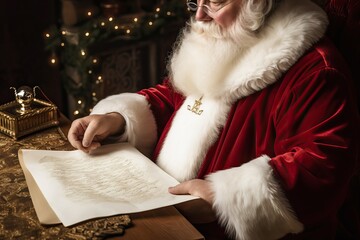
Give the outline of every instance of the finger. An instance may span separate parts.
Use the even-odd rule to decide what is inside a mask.
[[[189,188],[189,182],[187,181],[182,183],[181,183],[173,187],[169,187],[168,191],[172,194],[178,195],[182,195],[189,194],[190,189]]]
[[[86,152],[90,153],[95,150],[102,145],[98,142],[92,142],[89,147],[84,148],[85,151],[86,149]]]
[[[69,131],[68,136],[68,140],[73,147],[77,148],[81,148],[82,146],[82,142],[81,142],[83,137],[83,133],[78,128],[78,126],[73,125]]]
[[[212,190],[208,181],[199,179],[194,179],[179,184],[174,187],[170,187],[168,191],[173,194],[178,195],[184,194],[188,194],[199,197],[210,203],[214,202],[213,201],[213,195]]]
[[[84,148],[83,143],[84,134],[87,128],[87,126],[88,120],[87,122],[85,118],[83,119],[79,119],[74,121],[72,124],[68,134],[68,139],[70,143],[73,147],[88,153],[93,150],[94,150],[100,146],[100,143],[94,142],[90,142],[92,143],[88,146]]]
[[[77,134],[72,134],[70,135],[69,133],[68,138],[68,139],[71,145],[75,148],[79,149],[83,147],[82,144],[82,140],[78,140],[77,136],[75,135]]]
[[[74,148],[81,150],[87,153],[91,150],[92,149],[90,149],[83,147],[82,142],[82,137],[78,137],[78,135],[76,134],[72,134],[68,136],[69,141]]]
[[[87,126],[84,126],[85,128],[84,136],[82,140],[82,146],[85,148],[89,148],[91,145],[93,141],[95,136],[96,136],[98,128],[93,122],[89,122],[91,123]]]

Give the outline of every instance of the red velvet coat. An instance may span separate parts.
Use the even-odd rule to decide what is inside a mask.
[[[125,93],[108,97],[97,104],[92,113],[118,112],[124,116],[126,123],[125,133],[120,139],[128,141],[146,155],[152,155],[158,166],[181,182],[197,177],[207,179],[214,194],[213,207],[221,224],[225,226],[228,232],[240,239],[278,239],[282,237],[296,239],[334,239],[336,234],[344,239],[346,235],[360,238],[356,194],[359,190],[358,182],[350,182],[358,170],[359,130],[359,118],[350,77],[341,57],[335,48],[324,36],[328,22],[325,12],[308,0],[282,0],[259,32],[256,39],[239,47],[236,42],[216,42],[220,45],[207,45],[206,41],[193,32],[189,32],[171,62],[171,80],[161,85],[135,93]],[[196,112],[191,111],[194,101],[202,104]],[[235,53],[230,57],[223,53],[225,48]],[[205,46],[216,46],[207,51]],[[222,48],[223,43],[230,47]]]
[[[297,235],[295,239],[332,239],[337,231],[358,231],[357,220],[351,217],[352,199],[350,187],[351,178],[358,169],[359,129],[359,118],[356,108],[350,79],[341,57],[326,38],[311,49],[275,83],[260,91],[239,100],[232,106],[225,125],[221,130],[216,142],[212,144],[205,157],[198,172],[198,177],[203,178],[210,173],[239,166],[264,154],[271,158],[269,163],[273,169],[278,181],[282,187],[289,202],[299,219],[305,226],[304,232]],[[155,160],[171,126],[173,117],[184,101],[184,97],[172,89],[171,84],[166,83],[138,93],[146,96],[156,121],[159,138],[154,153]]]

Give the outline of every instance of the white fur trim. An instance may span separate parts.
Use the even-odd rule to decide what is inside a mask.
[[[175,178],[180,182],[191,179],[196,177],[196,175],[206,153],[213,142],[217,139],[219,132],[219,128],[225,124],[230,105],[227,105],[223,102],[216,99],[203,98],[200,108],[203,112],[200,116],[188,110],[188,105],[192,106],[197,98],[198,100],[200,96],[191,96],[186,98],[181,108],[177,111],[160,153],[156,162],[159,167]]]
[[[147,156],[150,156],[154,148],[155,144],[157,140],[157,132],[156,123],[153,115],[150,109],[149,104],[145,97],[141,95],[134,93],[122,93],[122,94],[110,96],[100,101],[93,109],[92,114],[103,114],[111,112],[117,112],[121,114],[125,119],[126,123],[126,129],[122,139],[126,140],[135,147],[141,152]]]
[[[281,2],[266,22],[259,32],[258,38],[251,46],[238,50],[238,54],[235,59],[231,59],[230,63],[225,70],[221,67],[202,70],[198,65],[197,59],[190,57],[186,63],[177,64],[182,67],[181,73],[189,69],[191,74],[185,78],[177,78],[175,72],[173,81],[174,86],[186,96],[193,95],[201,95],[221,98],[226,97],[230,103],[261,90],[278,80],[284,72],[288,70],[311,46],[324,36],[328,23],[328,19],[326,13],[317,5],[309,0],[287,0]],[[215,60],[225,62],[219,58]]]
[[[268,156],[264,155],[253,160],[239,167],[220,171],[209,175],[207,179],[211,181],[214,193],[214,207],[219,217],[221,223],[225,225],[229,233],[236,236],[236,239],[247,240],[278,239],[289,233],[298,233],[303,231],[303,225],[297,219],[295,215],[275,178],[271,167],[268,163],[270,159]]]

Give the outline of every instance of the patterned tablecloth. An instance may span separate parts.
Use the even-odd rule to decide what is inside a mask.
[[[62,224],[47,226],[41,225],[36,215],[27,186],[18,158],[18,150],[21,148],[32,149],[55,150],[71,150],[73,149],[66,139],[59,128],[54,127],[29,136],[16,141],[0,133],[0,232],[0,239],[34,239],[38,240],[45,239],[103,239],[115,235],[122,235],[127,227],[131,226],[131,218],[127,215],[123,215],[88,221],[66,228]]]

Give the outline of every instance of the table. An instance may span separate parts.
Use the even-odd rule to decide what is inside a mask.
[[[127,215],[123,215],[91,220],[66,228],[62,224],[47,226],[41,225],[38,220],[35,212],[22,170],[19,163],[17,153],[20,148],[52,150],[73,150],[72,146],[67,142],[66,136],[71,123],[63,115],[60,119],[60,126],[47,129],[23,138],[17,141],[1,134],[0,135],[0,239],[32,239],[36,240],[47,239],[72,239],[76,240],[97,239],[107,239],[144,240],[149,239],[176,240],[187,239],[185,240],[205,239],[188,220],[178,212],[175,207],[171,206],[139,213]],[[106,233],[116,227],[120,236],[112,237],[108,235],[102,237],[95,234]]]

